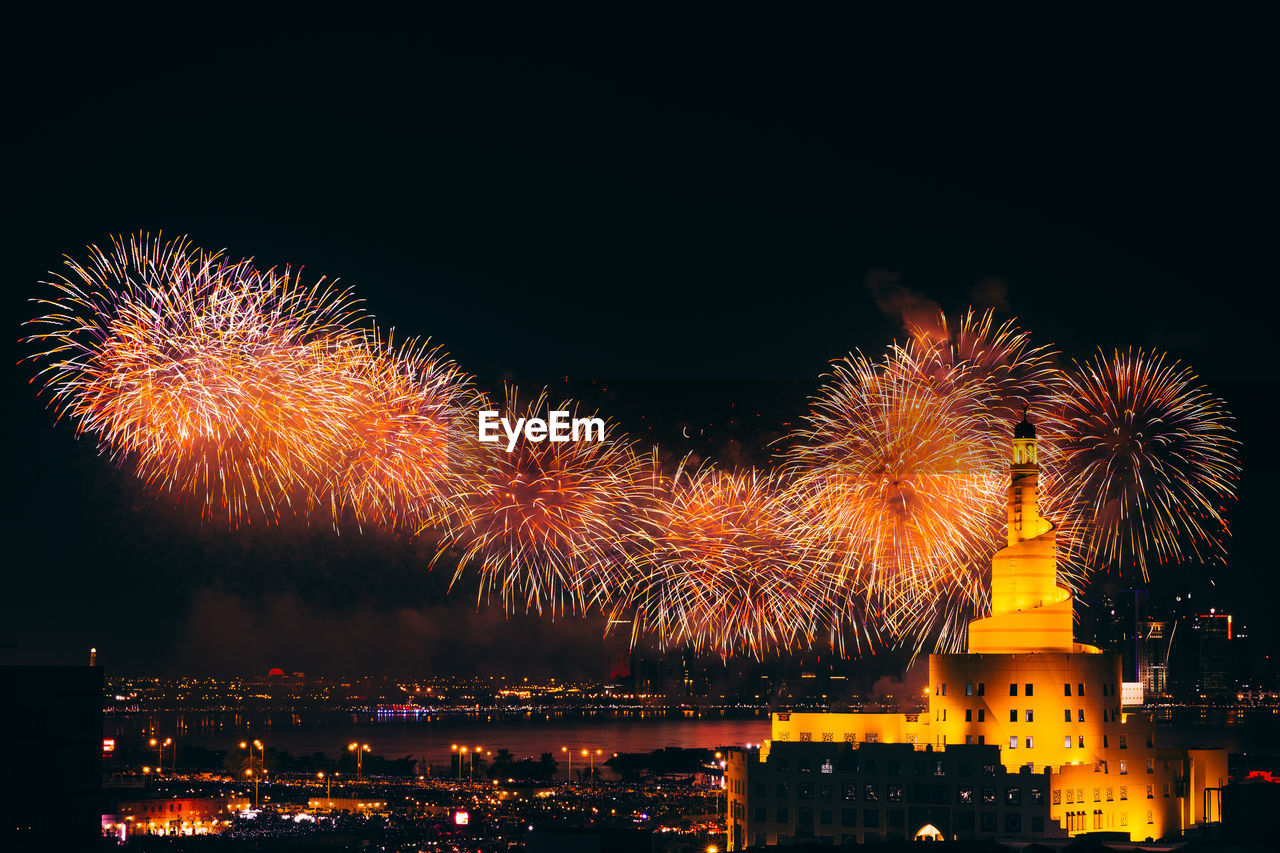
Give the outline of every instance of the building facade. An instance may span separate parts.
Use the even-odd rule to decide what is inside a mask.
[[[729,850],[809,839],[857,840],[930,838],[1049,837],[1100,831],[1126,833],[1134,840],[1169,838],[1208,818],[1204,790],[1225,784],[1227,773],[1224,750],[1173,750],[1160,747],[1151,718],[1125,711],[1121,657],[1074,640],[1072,592],[1057,584],[1055,527],[1039,513],[1037,438],[1026,418],[1015,427],[1008,493],[1008,543],[992,560],[991,615],[970,622],[968,654],[931,654],[928,711],[920,714],[782,713],[773,715],[771,739],[758,750],[731,752],[727,769]],[[875,794],[876,800],[843,799],[847,792]]]

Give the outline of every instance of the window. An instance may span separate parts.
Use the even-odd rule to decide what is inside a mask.
[[[1054,789],[1051,794],[1051,801],[1053,805],[1060,805],[1062,800],[1062,794],[1061,789]]]
[[[997,815],[994,813],[983,813],[981,816],[981,827],[983,832],[995,832],[997,827]]]
[[[1146,773],[1150,774],[1154,773],[1154,759],[1148,758],[1146,761]]]
[[[1078,748],[1085,748],[1085,737],[1081,734],[1078,738]]]
[[[1030,790],[1031,803],[1039,804],[1043,802],[1043,790],[1039,787],[1032,787]]]
[[[864,812],[864,827],[874,828],[879,826],[879,810],[867,809]]]
[[[973,735],[969,734],[965,734],[965,745],[969,745],[973,744]]]
[[[832,810],[828,809],[824,809],[820,811],[820,823],[824,825],[828,825],[832,824]]]
[[[1153,824],[1153,811],[1148,809],[1146,813],[1147,819],[1147,824]]]
[[[978,709],[978,722],[985,722],[985,709]]]
[[[1124,733],[1119,736],[1119,749],[1127,749],[1127,737]]]
[[[798,823],[803,824],[813,824],[813,809],[810,807],[802,807],[798,809]]]
[[[1148,734],[1146,740],[1146,744],[1147,748],[1154,748],[1154,734]]]
[[[767,818],[767,811],[765,807],[757,807],[754,811],[754,821],[758,823],[766,822]]]
[[[889,785],[887,788],[887,798],[889,802],[900,803],[903,801],[903,785]]]
[[[789,809],[785,807],[779,807],[776,811],[776,823],[789,823]]]
[[[1033,748],[1033,737],[1029,736],[1025,740],[1025,746],[1029,749]]]
[[[1017,696],[1017,687],[1016,683],[1011,683],[1009,686],[1009,696]]]
[[[1071,691],[1070,684],[1065,682],[1064,687],[1064,696],[1071,696]]]
[[[863,798],[865,801],[872,802],[878,801],[879,797],[879,789],[877,785],[871,784],[864,785]]]
[[[1069,734],[1064,737],[1064,748],[1070,749],[1072,745],[1072,738]]]
[[[1166,798],[1170,796],[1171,791],[1170,787],[1170,783],[1166,782],[1163,785],[1163,796]]]
[[[1009,746],[1010,749],[1016,749],[1018,746],[1018,738],[1016,735],[1010,737],[1010,741]]]
[[[1077,685],[1077,696],[1085,696],[1085,686],[1082,682]]]
[[[833,795],[833,785],[829,784],[823,784],[819,786],[819,799],[826,800],[832,799]]]
[[[843,826],[850,827],[857,826],[857,810],[853,808],[843,808],[841,811],[841,825]]]
[[[1044,832],[1044,815],[1033,815],[1031,818],[1031,831],[1034,833],[1040,833]]]
[[[1025,722],[1029,723],[1033,722],[1033,710],[1028,708],[1025,712]]]
[[[1028,683],[1024,685],[1025,687],[1025,694],[1023,695],[1029,696],[1033,696],[1033,684]]]
[[[812,732],[801,731],[799,740],[802,742],[812,742]]]
[[[1109,743],[1109,739],[1108,735],[1103,734],[1103,745],[1104,749],[1108,748]]]
[[[856,796],[857,784],[846,783],[842,785],[842,798],[846,801],[852,801],[856,800]]]
[[[1124,760],[1119,760],[1119,771],[1120,775],[1127,775],[1127,762]],[[1124,790],[1122,787],[1122,791]]]
[[[1008,787],[1006,790],[1006,804],[1016,806],[1021,804],[1021,787]]]
[[[1016,709],[1010,709],[1010,722],[1015,724],[1018,720],[1018,713]]]
[[[779,798],[785,798],[789,796],[789,783],[785,782],[778,782],[776,788],[776,796]]]
[[[992,804],[996,802],[996,787],[982,787],[982,797],[983,803]]]
[[[942,682],[939,687],[938,695],[942,696],[946,696],[946,684]]]
[[[946,721],[947,717],[947,709],[945,708],[943,709],[942,710],[942,721]]]
[[[799,800],[812,800],[814,797],[813,784],[806,782],[799,783],[798,796]]]
[[[965,722],[972,722],[972,709],[965,709]]]
[[[1064,709],[1064,722],[1071,723],[1071,714],[1069,709]]]
[[[957,803],[965,805],[972,805],[974,801],[974,789],[970,786],[962,786],[957,789]]]
[[[967,696],[973,696],[973,683],[969,682],[970,683],[966,683],[965,694]]]
[[[766,796],[766,784],[762,782],[757,782],[754,787],[755,791],[755,796],[762,798]]]
[[[1093,802],[1097,803],[1101,801],[1101,789],[1096,786],[1093,790]]]
[[[888,775],[896,776],[901,775],[901,762],[896,760],[892,760],[887,763],[887,771]]]
[[[1016,812],[1012,812],[1005,815],[1005,831],[1011,833],[1020,833],[1022,828],[1021,814]]]
[[[979,735],[978,738],[978,744],[981,745],[985,745],[985,735]]]
[[[984,696],[985,692],[985,683],[979,683],[977,686],[977,696]]]
[[[789,759],[785,758],[777,759],[778,763],[777,770],[780,772],[789,772]]]

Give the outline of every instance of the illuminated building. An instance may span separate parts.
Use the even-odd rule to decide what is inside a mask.
[[[1008,542],[992,559],[991,615],[970,622],[968,653],[930,655],[928,711],[920,714],[778,713],[772,717],[772,737],[757,751],[732,751],[727,769],[729,848],[823,839],[846,842],[918,838],[1047,837],[1105,831],[1140,839],[1176,836],[1194,824],[1221,818],[1216,799],[1204,797],[1206,788],[1220,788],[1227,776],[1225,751],[1161,749],[1151,718],[1125,712],[1121,656],[1074,641],[1072,593],[1057,584],[1055,527],[1039,513],[1037,443],[1034,427],[1025,417],[1014,429],[1007,508]]]

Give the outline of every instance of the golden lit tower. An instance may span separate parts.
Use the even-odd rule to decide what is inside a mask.
[[[1073,642],[1072,597],[1070,591],[1057,585],[1056,568],[1056,537],[1054,525],[1040,515],[1038,497],[1037,434],[1024,409],[1023,420],[1015,425],[1007,502],[1008,520],[1008,545],[992,558],[991,617],[971,622],[969,632],[969,653],[1060,652],[1087,651]]]

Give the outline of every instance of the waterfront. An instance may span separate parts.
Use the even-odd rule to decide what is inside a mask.
[[[413,718],[381,718],[372,714],[339,713],[304,715],[281,713],[252,716],[233,713],[160,713],[112,714],[106,718],[104,736],[123,744],[139,743],[156,733],[168,737],[176,732],[180,743],[215,750],[229,750],[248,736],[259,737],[272,748],[302,756],[317,752],[336,758],[352,740],[370,744],[371,750],[388,758],[411,756],[435,767],[449,768],[452,744],[479,745],[490,751],[506,748],[519,758],[551,751],[560,763],[557,774],[566,778],[570,768],[561,748],[600,750],[602,754],[647,752],[668,747],[703,748],[757,744],[769,737],[769,717],[762,711],[724,718],[716,712],[704,712],[703,717],[661,714],[588,716],[454,715]]]
[[[487,750],[507,749],[517,756],[536,756],[550,751],[561,763],[557,773],[566,778],[570,769],[561,748],[601,750],[601,754],[648,752],[668,747],[713,748],[760,743],[769,737],[769,714],[763,710],[723,714],[717,711],[658,712],[578,715],[471,714],[423,715],[417,718],[389,717],[366,713],[333,712],[301,715],[285,712],[252,715],[228,712],[176,712],[111,714],[106,717],[104,735],[124,744],[138,743],[154,735],[175,736],[182,744],[214,750],[228,750],[248,736],[261,738],[274,749],[304,755],[320,752],[335,758],[352,740],[370,744],[371,750],[388,758],[411,756],[435,767],[449,767],[452,744],[481,745]],[[1271,710],[1173,708],[1156,711],[1161,746],[1188,748],[1218,745],[1235,754],[1275,753],[1280,737],[1280,715]]]

